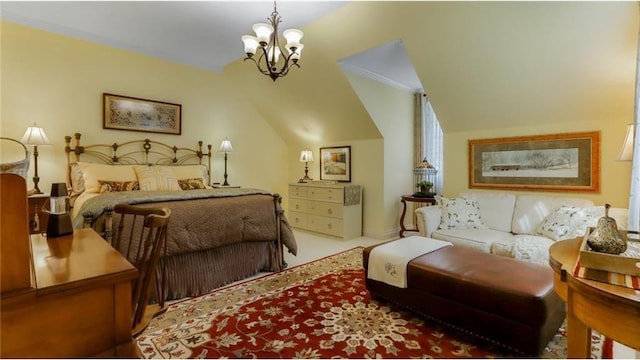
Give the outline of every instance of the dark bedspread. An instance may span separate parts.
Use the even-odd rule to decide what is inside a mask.
[[[103,216],[104,207],[113,207],[116,203],[139,204],[143,206],[165,206],[173,210],[168,229],[167,256],[198,251],[246,241],[268,241],[277,239],[276,210],[282,211],[280,201],[274,201],[274,196],[264,190],[250,189],[206,189],[174,192],[155,192],[139,191],[104,193],[85,202],[74,220],[74,228],[82,227],[82,214],[89,211],[96,217]],[[281,216],[280,231],[281,241],[294,255],[298,252],[294,235],[285,216]]]

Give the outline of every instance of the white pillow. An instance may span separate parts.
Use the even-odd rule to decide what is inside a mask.
[[[442,213],[441,222],[439,228],[447,230],[452,229],[488,229],[482,222],[479,213],[478,203],[475,200],[466,198],[455,198],[453,199],[436,196],[436,200],[442,208]]]
[[[98,180],[108,181],[129,182],[138,180],[133,165],[114,165],[80,162],[76,162],[81,171],[84,184],[85,191],[89,193],[99,193],[101,186]]]
[[[78,163],[72,163],[70,169],[70,179],[72,191],[72,195],[78,195],[85,191],[85,188],[82,171]]]
[[[203,165],[175,165],[177,166],[172,166],[172,170],[178,180],[195,179],[193,178],[201,179],[204,185],[208,184],[207,166]]]
[[[136,166],[135,170],[141,191],[182,191],[175,175],[171,168],[166,166]]]
[[[588,226],[594,226],[594,221],[597,222],[599,212],[597,208],[589,208],[585,209],[580,207],[566,206],[561,206],[546,217],[537,229],[534,234],[547,237],[557,241],[584,236]],[[602,215],[605,215],[603,210]]]

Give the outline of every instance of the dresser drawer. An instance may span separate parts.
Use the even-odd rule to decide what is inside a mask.
[[[310,214],[330,217],[342,219],[343,215],[343,205],[338,203],[323,202],[317,201],[309,201],[308,212]]]
[[[315,188],[311,187],[313,188],[309,188],[309,198],[316,200],[322,200],[329,201],[342,204],[344,201],[344,191],[342,188],[338,189],[330,188]]]
[[[313,215],[309,215],[308,220],[308,229],[315,231],[325,233],[335,236],[341,237],[343,233],[343,223],[341,219],[332,218],[328,217]]]
[[[308,196],[308,190],[310,190],[306,187],[294,185],[290,185],[289,188],[289,197],[303,198],[307,198]]]
[[[307,199],[290,198],[289,201],[289,211],[307,213],[309,208],[309,203]]]
[[[302,213],[293,211],[290,211],[290,212],[286,214],[288,220],[291,226],[292,226],[300,228],[307,228],[308,226],[308,216],[306,213]]]

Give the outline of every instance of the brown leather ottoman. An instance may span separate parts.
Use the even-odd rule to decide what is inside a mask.
[[[449,246],[410,260],[407,269],[407,288],[399,288],[380,281],[366,279],[366,286],[372,296],[382,298],[407,308],[425,316],[488,340],[527,356],[538,356],[557,332],[565,317],[565,303],[555,294],[553,286],[553,270],[541,265],[523,262],[462,247]],[[368,260],[372,245],[363,251],[363,263],[366,275],[368,268]]]

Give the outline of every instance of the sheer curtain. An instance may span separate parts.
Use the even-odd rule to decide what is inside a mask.
[[[443,191],[443,176],[444,170],[443,151],[443,133],[433,107],[424,93],[416,93],[415,95],[414,148],[414,161],[416,165],[425,158],[438,170],[434,184],[435,192],[441,195]]]
[[[634,116],[634,128],[635,132],[633,152],[633,156],[630,191],[629,202],[629,217],[628,230],[638,232],[640,229],[640,137],[639,135],[640,131],[638,125],[640,121],[639,105],[640,99],[640,34],[639,36],[636,75],[636,96]]]

